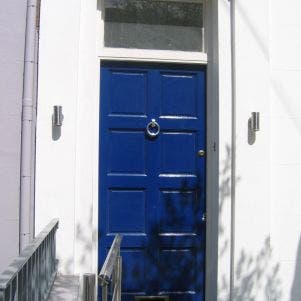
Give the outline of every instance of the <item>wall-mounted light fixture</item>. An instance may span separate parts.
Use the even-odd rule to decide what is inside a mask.
[[[252,131],[256,132],[259,131],[260,131],[260,113],[258,112],[252,112],[251,117],[251,127]]]
[[[62,106],[56,105],[54,106],[53,107],[53,115],[52,117],[53,125],[58,127],[62,126],[63,121]]]

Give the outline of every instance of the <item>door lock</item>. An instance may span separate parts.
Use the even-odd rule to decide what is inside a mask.
[[[205,155],[205,150],[199,150],[198,153],[199,158],[200,157],[204,157]]]

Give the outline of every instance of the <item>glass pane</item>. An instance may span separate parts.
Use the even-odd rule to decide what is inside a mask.
[[[104,41],[105,47],[114,47],[144,49],[171,50],[194,51],[202,51],[203,47],[203,29],[203,3],[196,1],[176,1],[163,0],[159,1],[155,0],[107,0],[105,7],[105,30]]]

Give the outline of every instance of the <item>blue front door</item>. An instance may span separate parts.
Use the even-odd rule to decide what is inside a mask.
[[[168,295],[171,301],[204,301],[205,249],[205,224],[202,217],[205,212],[205,152],[206,146],[205,69],[201,67],[179,65],[175,66],[150,64],[103,63],[101,67],[100,147],[99,226],[99,269],[103,263],[107,252],[116,233],[123,233],[121,253],[123,258],[123,301],[133,301],[136,295]]]

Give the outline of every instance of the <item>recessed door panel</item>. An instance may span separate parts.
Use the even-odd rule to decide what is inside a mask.
[[[176,118],[189,117],[197,117],[197,88],[198,82],[196,74],[191,74],[183,72],[178,73],[161,73],[161,89],[162,93],[161,102],[161,116],[168,116]]]
[[[114,115],[146,115],[147,97],[148,96],[147,89],[147,72],[134,72],[123,70],[115,70],[111,75],[110,89],[112,90],[109,105],[109,114]]]

